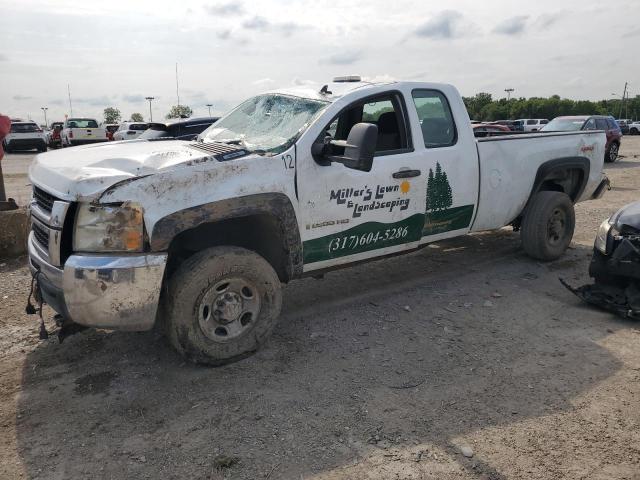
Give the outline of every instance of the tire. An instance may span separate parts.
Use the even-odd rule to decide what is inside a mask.
[[[617,142],[612,142],[609,147],[606,151],[605,156],[605,162],[609,163],[613,163],[614,162],[618,159],[619,145]]]
[[[47,146],[48,145],[44,144],[39,147],[38,146],[38,151],[43,153],[47,151]]]
[[[550,261],[559,258],[566,250],[572,239],[575,227],[575,213],[573,204],[569,196],[562,192],[550,191],[543,191],[535,194],[525,214],[521,226],[521,237],[523,248],[529,256],[542,261]]]
[[[192,362],[211,365],[221,365],[242,359],[252,354],[266,341],[276,324],[281,310],[282,296],[280,280],[272,267],[263,257],[247,249],[231,246],[221,246],[207,249],[197,253],[183,262],[169,280],[167,293],[163,302],[162,315],[167,336],[171,344],[179,353]]]

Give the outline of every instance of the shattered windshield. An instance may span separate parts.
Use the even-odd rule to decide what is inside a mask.
[[[287,149],[308,126],[316,115],[329,105],[329,102],[315,100],[279,94],[267,94],[254,97],[244,102],[228,115],[217,122],[200,135],[204,142],[218,142],[236,144],[246,149],[260,153],[277,154]]]

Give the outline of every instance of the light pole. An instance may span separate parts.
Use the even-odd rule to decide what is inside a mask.
[[[48,107],[41,107],[44,113],[45,125],[46,128],[48,126],[47,119],[47,113]]]
[[[149,100],[149,106],[150,120],[148,121],[152,122],[153,121],[152,116],[152,101],[153,101],[155,97],[149,96],[145,97],[145,98],[148,102]]]
[[[507,94],[507,101],[511,100],[510,99],[510,96],[511,94],[514,90],[514,88],[507,88],[504,90]]]
[[[212,104],[206,104],[207,108],[208,106],[209,113],[209,117],[211,117],[211,107],[214,105]]]

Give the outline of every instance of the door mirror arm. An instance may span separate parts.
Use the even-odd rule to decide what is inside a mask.
[[[342,163],[345,167],[368,172],[371,170],[377,142],[378,130],[377,125],[368,123],[358,123],[353,126],[350,131],[347,140],[332,140],[330,136],[325,138],[323,143],[318,142],[311,148],[315,158],[320,158],[320,165],[328,165],[332,162]],[[340,156],[326,154],[329,144],[344,148],[344,154]],[[315,152],[323,154],[316,156]]]

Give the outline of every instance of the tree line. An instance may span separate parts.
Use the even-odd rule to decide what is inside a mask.
[[[628,99],[623,103],[621,99],[612,98],[598,101],[566,99],[556,95],[546,98],[541,97],[502,99],[494,99],[490,93],[481,92],[472,97],[463,97],[464,102],[471,120],[492,121],[504,119],[535,118],[541,118],[552,119],[558,116],[573,115],[611,115],[615,118],[627,118],[636,119],[640,118],[640,95]]]
[[[190,107],[182,105],[173,105],[165,117],[166,119],[181,118],[187,118],[191,117],[193,113]],[[103,110],[104,122],[107,123],[120,123],[122,120],[122,115],[119,109],[112,107],[108,107]],[[143,122],[145,117],[140,113],[132,113],[129,120],[133,122]]]

